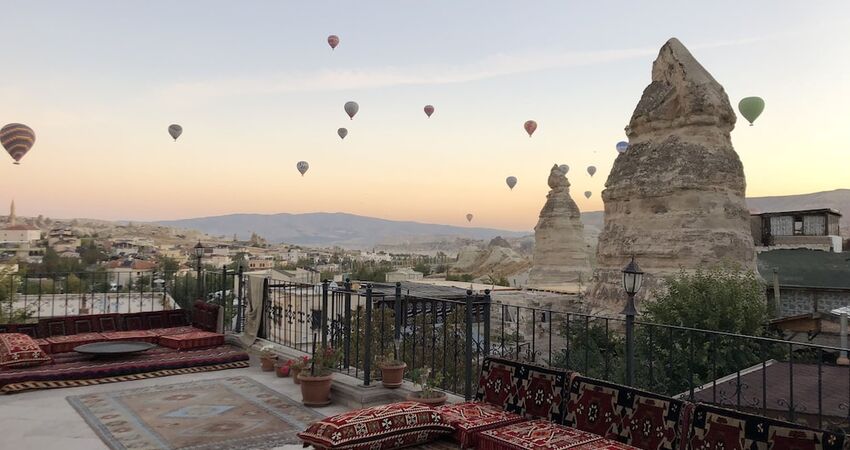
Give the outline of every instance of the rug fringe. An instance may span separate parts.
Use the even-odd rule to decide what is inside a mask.
[[[101,378],[57,381],[36,381],[8,384],[0,388],[0,394],[12,394],[31,390],[48,389],[88,386],[118,382],[139,380],[160,377],[204,372],[249,367],[250,361],[237,361],[229,363],[192,367],[177,369],[167,369],[150,372]]]

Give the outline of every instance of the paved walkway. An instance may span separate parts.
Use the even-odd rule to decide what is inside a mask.
[[[28,450],[54,449],[67,450],[109,450],[106,446],[76,411],[70,405],[64,397],[73,395],[124,390],[148,386],[173,384],[198,380],[237,376],[246,376],[258,381],[290,398],[300,401],[300,387],[292,382],[292,378],[277,378],[273,372],[262,372],[255,362],[251,367],[247,368],[191,374],[75,388],[36,391],[0,396],[0,433],[3,449]],[[322,415],[331,415],[340,413],[350,409],[340,405],[332,404],[326,407],[314,409]],[[303,448],[300,444],[279,447],[279,449],[293,450]]]

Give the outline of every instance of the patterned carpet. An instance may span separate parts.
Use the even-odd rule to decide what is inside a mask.
[[[322,417],[248,377],[226,378],[141,388],[116,392],[66,397],[69,402],[111,449],[218,450],[268,449],[288,444],[297,444],[301,442],[295,435],[310,423]]]

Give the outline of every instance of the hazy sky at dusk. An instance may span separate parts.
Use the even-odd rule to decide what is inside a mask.
[[[794,2],[763,1],[665,2],[367,1],[348,2],[218,1],[75,2],[35,0],[4,5],[0,41],[4,42],[0,87],[0,123],[25,122],[37,132],[37,144],[18,167],[5,155],[0,166],[0,208],[14,197],[21,215],[143,220],[167,219],[240,212],[260,213],[338,211],[396,219],[466,225],[464,214],[475,213],[473,225],[525,230],[533,228],[547,191],[546,179],[552,163],[569,164],[573,196],[583,210],[601,210],[601,193],[628,119],[650,77],[651,62],[666,39],[676,35],[725,88],[735,106],[742,96],[762,95],[768,106],[753,128],[740,119],[732,140],[745,166],[749,196],[793,194],[849,187],[850,59],[850,1]],[[360,113],[351,122],[341,108],[348,99],[360,103]],[[175,144],[165,131],[169,123],[181,123],[185,133]],[[535,119],[540,127],[530,140],[521,127],[526,119]],[[325,42],[328,34],[339,34],[342,43],[333,53]],[[311,170],[302,179],[294,165],[308,159]],[[509,174],[520,180],[513,192],[503,182]],[[430,102],[437,112],[428,120],[421,109]],[[335,135],[338,126],[350,129],[344,142]],[[599,169],[592,179],[584,170],[591,163]]]

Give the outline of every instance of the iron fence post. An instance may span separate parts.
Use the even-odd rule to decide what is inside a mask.
[[[626,386],[633,386],[634,376],[634,320],[637,312],[634,300],[634,294],[629,294],[627,303],[623,313],[625,315],[626,363]]]
[[[269,279],[264,277],[263,282],[262,302],[261,309],[261,315],[259,331],[258,335],[263,338],[268,338],[266,327],[268,327],[268,324],[266,320],[271,312],[269,298]]]
[[[396,281],[395,290],[394,313],[395,317],[394,318],[394,338],[397,342],[401,336],[401,330],[402,324],[401,320],[402,316],[401,293],[401,283]],[[398,355],[395,356],[398,358]]]
[[[372,336],[372,284],[367,284],[366,293],[365,316],[365,333],[364,343],[365,347],[364,364],[364,386],[370,386],[371,370],[371,358]]]
[[[491,325],[490,321],[491,319],[491,291],[486,288],[485,293],[483,307],[484,335],[483,339],[484,343],[484,355],[488,357],[490,353]]]
[[[466,340],[465,344],[465,381],[464,394],[466,401],[470,401],[472,398],[472,357],[473,353],[472,346],[472,325],[473,317],[472,313],[473,303],[472,290],[467,290],[466,301],[465,336]]]
[[[346,278],[344,285],[345,292],[344,297],[344,334],[343,338],[344,352],[344,366],[347,370],[350,366],[351,335],[351,284],[350,279]]]
[[[328,326],[327,322],[328,300],[328,296],[329,284],[328,280],[322,280],[322,295],[321,318],[321,341],[323,348],[327,348],[327,344]]]
[[[242,265],[240,263],[237,274],[238,278],[237,287],[237,309],[236,332],[241,333],[244,326],[243,322],[244,318],[243,307],[243,295],[244,283],[243,274],[244,274]]]

